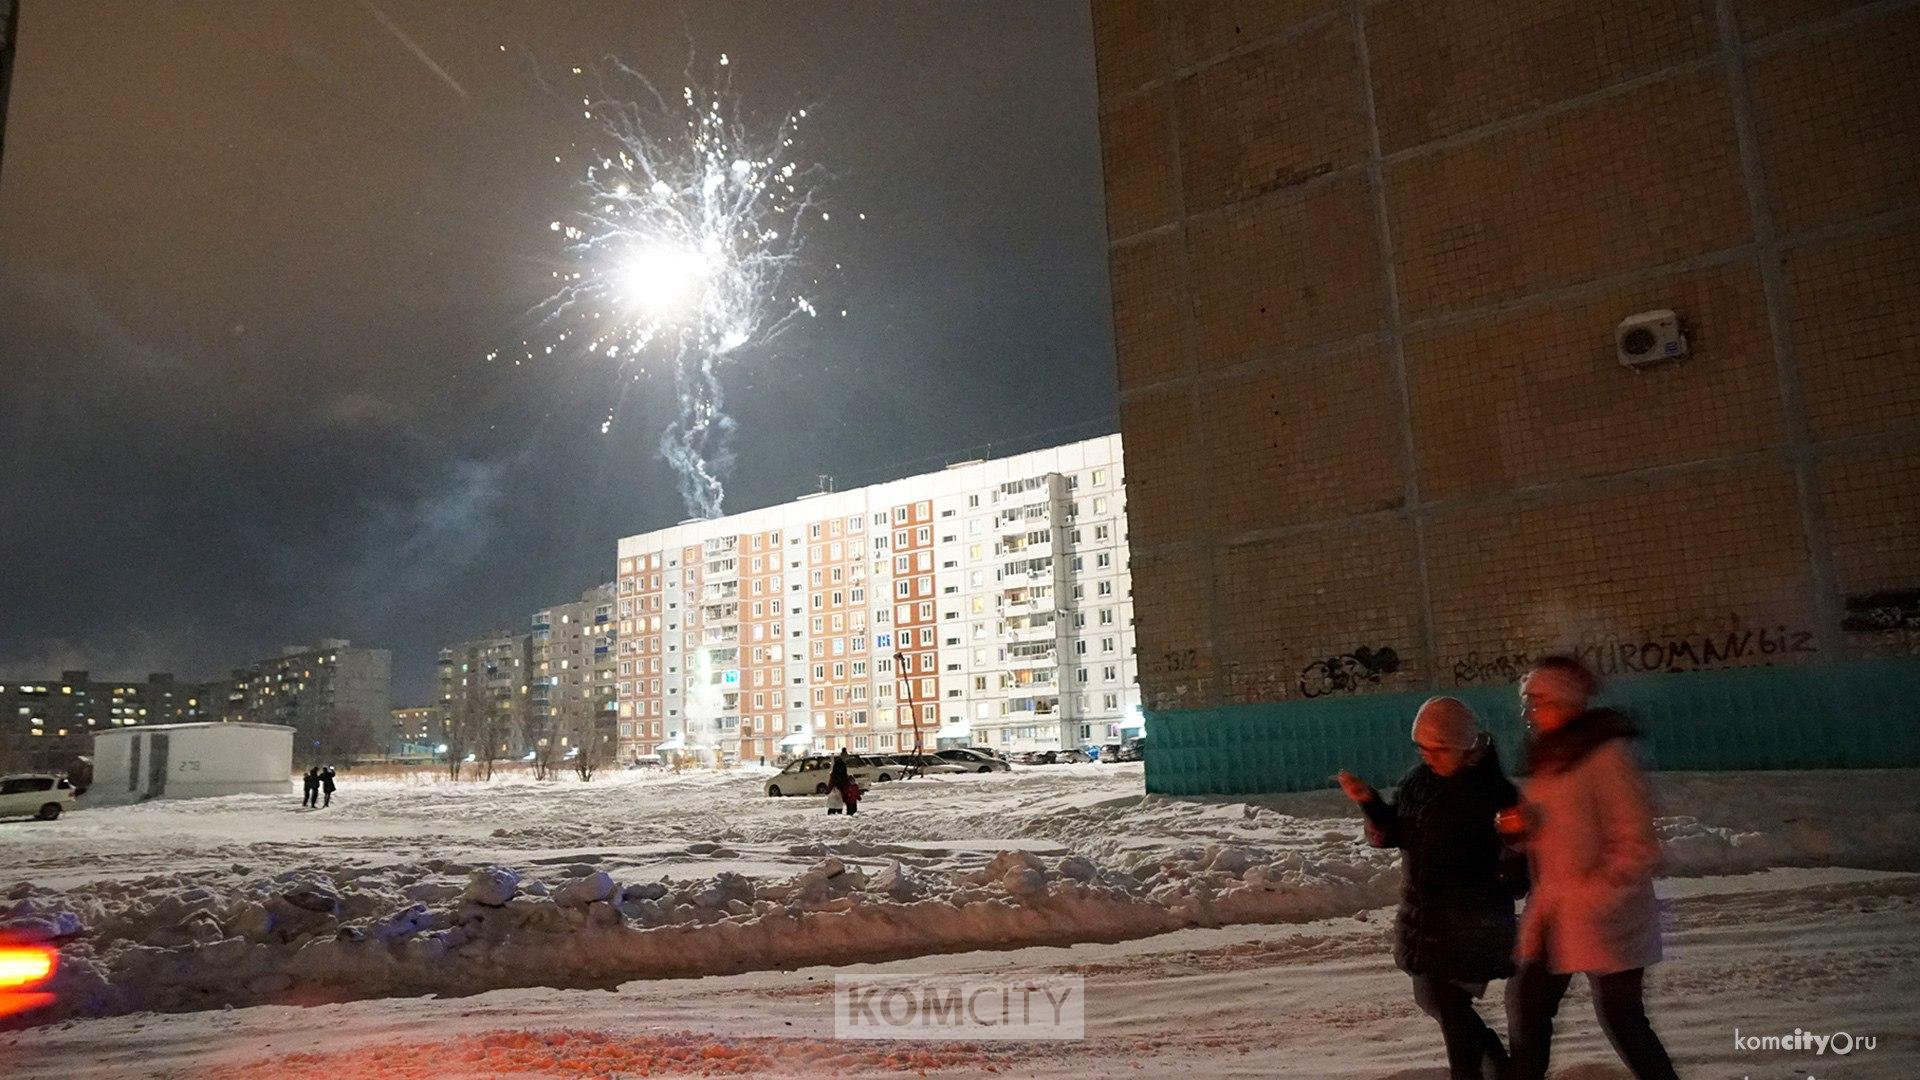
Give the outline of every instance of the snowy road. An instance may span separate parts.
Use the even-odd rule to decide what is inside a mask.
[[[62,1006],[48,1018],[75,1025],[0,1034],[6,1054],[51,1054],[45,1075],[204,1076],[213,1064],[301,1049],[363,1055],[332,1075],[612,1075],[671,1072],[685,1053],[794,1073],[893,1068],[901,1059],[823,1039],[822,959],[880,964],[891,970],[1082,970],[1089,975],[1089,1040],[1067,1051],[1014,1048],[993,1059],[964,1046],[916,1061],[956,1070],[1067,1074],[1090,1062],[1120,1072],[1138,1055],[1155,1074],[1206,1061],[1205,1076],[1301,1039],[1302,1053],[1364,1043],[1362,1075],[1384,1075],[1431,1060],[1424,1018],[1415,1015],[1381,937],[1397,887],[1396,857],[1361,845],[1352,811],[1334,793],[1198,802],[1142,796],[1140,767],[1079,765],[878,785],[853,819],[824,816],[819,799],[767,799],[759,772],[450,785],[347,781],[329,810],[256,796],[81,811],[54,823],[0,823],[5,921],[63,936]],[[1659,781],[1679,959],[1661,971],[1703,1030],[1746,1020],[1706,990],[1749,987],[1756,1026],[1804,1004],[1794,1023],[1842,1028],[1882,1020],[1877,1003],[1914,999],[1912,950],[1920,823],[1909,772],[1662,776]],[[437,1038],[500,1029],[485,1060],[463,1073],[429,1069],[453,1050],[420,1046],[422,1026]],[[90,1042],[152,1068],[88,1073],[79,1059]],[[593,1031],[553,1055],[523,1033],[558,1025]],[[345,1045],[325,1029],[382,1034],[409,1043],[376,1063],[359,1033]],[[598,1074],[526,1064],[542,1058],[607,1062]],[[1770,867],[1841,867],[1845,870],[1747,874]],[[1857,1058],[1831,1075],[1920,1075],[1862,1072]],[[1804,956],[1777,946],[1806,933]],[[272,1071],[303,1076],[299,1060]]]
[[[1376,910],[1364,921],[1349,917],[1293,925],[1187,930],[1130,943],[961,954],[876,965],[624,984],[616,991],[503,990],[455,1000],[412,999],[113,1018],[0,1036],[0,1057],[32,1076],[166,1080],[400,1078],[673,1076],[743,1072],[755,1075],[1123,1076],[1384,1078],[1442,1080],[1436,1029],[1411,1004],[1404,977],[1391,968],[1382,932],[1390,913]],[[1908,1003],[1920,998],[1920,876],[1826,871],[1784,871],[1667,884],[1681,928],[1650,986],[1650,1006],[1685,1075],[1698,1077],[1909,1078],[1920,1072],[1920,1025]],[[1088,1038],[1073,1044],[893,1045],[834,1041],[825,988],[836,973],[1074,972],[1088,979]],[[1733,1027],[1747,1031],[1838,1030],[1881,1035],[1881,1048],[1844,1058],[1734,1051]],[[1556,1055],[1562,1080],[1623,1078],[1596,1032],[1579,987],[1565,1009]],[[1498,1005],[1482,1007],[1498,1028]]]

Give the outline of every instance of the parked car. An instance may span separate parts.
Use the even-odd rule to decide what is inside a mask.
[[[43,820],[54,820],[74,804],[74,788],[66,778],[52,774],[25,773],[0,777],[0,817],[33,817]]]
[[[1002,772],[1010,771],[1010,765],[1000,757],[973,749],[955,748],[941,751],[936,756],[965,771],[979,773]]]
[[[934,774],[943,773],[961,773],[973,771],[951,761],[938,754],[931,753],[919,754],[906,753],[893,756],[904,766],[920,769],[924,773]]]
[[[1119,761],[1144,761],[1146,746],[1146,740],[1144,736],[1137,736],[1124,741],[1120,746],[1114,760]]]
[[[835,757],[826,755],[810,755],[789,763],[766,783],[766,793],[773,797],[810,794],[825,795]],[[904,767],[890,757],[849,754],[847,758],[849,775],[864,786],[892,780],[904,774]]]
[[[1073,748],[1055,752],[1055,763],[1084,763],[1094,760],[1093,756],[1084,749],[1080,748]]]

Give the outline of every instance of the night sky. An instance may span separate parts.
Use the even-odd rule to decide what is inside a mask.
[[[814,252],[847,268],[824,301],[849,317],[799,326],[775,351],[726,372],[729,408],[742,426],[726,508],[744,510],[804,494],[824,472],[846,487],[931,468],[984,443],[1004,453],[1113,430],[1115,407],[1090,33],[1084,1],[661,4],[631,0],[248,0],[24,0],[0,191],[0,553],[0,677],[45,676],[73,666],[116,677],[167,669],[198,680],[295,642],[334,635],[395,650],[397,705],[429,700],[434,651],[612,578],[614,541],[685,516],[656,440],[670,413],[666,379],[641,380],[597,357],[513,368],[483,362],[488,350],[515,343],[561,260],[547,223],[565,214],[573,171],[551,163],[585,132],[579,113],[539,83],[611,53],[676,90],[690,55],[730,54],[735,89],[752,112],[811,107],[801,150],[830,169],[829,206],[869,214],[861,227],[818,232]],[[615,400],[619,419],[604,437],[598,424]]]

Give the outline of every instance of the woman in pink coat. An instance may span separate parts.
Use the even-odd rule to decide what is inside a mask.
[[[1576,660],[1554,656],[1541,661],[1520,685],[1530,733],[1526,756],[1525,815],[1533,884],[1520,924],[1516,974],[1506,986],[1512,1080],[1540,1080],[1546,1076],[1555,1014],[1574,973],[1586,973],[1600,1026],[1625,1065],[1641,1080],[1664,1080],[1676,1075],[1665,1049],[1646,1018],[1643,1001],[1644,970],[1661,958],[1657,908],[1652,883],[1660,858],[1650,787],[1632,746],[1639,733],[1621,713],[1588,707],[1599,680]]]

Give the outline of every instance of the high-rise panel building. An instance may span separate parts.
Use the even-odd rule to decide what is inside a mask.
[[[280,656],[259,660],[232,671],[219,698],[222,720],[285,725],[296,729],[296,756],[320,748],[356,753],[381,749],[391,724],[392,668],[390,650],[355,646],[347,639],[324,639],[313,645],[286,646]]]
[[[847,491],[812,494],[785,504],[624,538],[618,546],[616,675],[621,757],[676,750],[707,751],[722,759],[765,761],[808,750],[901,751],[951,745],[986,745],[1010,751],[1099,744],[1139,726],[1120,438],[1103,437],[1005,458],[960,463],[939,471]]]
[[[153,673],[140,680],[107,680],[93,677],[86,670],[68,670],[56,678],[0,681],[0,770],[64,768],[77,756],[92,754],[92,735],[121,726],[215,720],[223,687],[177,682],[170,673]]]
[[[445,740],[451,754],[489,760],[518,759],[533,745],[535,727],[530,696],[533,658],[533,636],[500,630],[481,637],[447,646],[438,653],[437,672]]]
[[[531,641],[528,715],[533,728],[529,733],[536,750],[545,739],[557,759],[568,757],[590,741],[603,759],[613,756],[616,701],[615,665],[616,625],[614,619],[615,585],[610,583],[583,592],[579,600],[553,606],[534,615]]]

